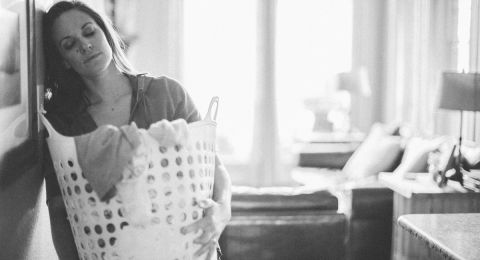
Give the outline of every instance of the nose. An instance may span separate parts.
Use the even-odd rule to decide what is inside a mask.
[[[93,47],[91,43],[86,41],[82,41],[78,50],[79,52],[83,54],[89,52],[87,51],[91,51]]]

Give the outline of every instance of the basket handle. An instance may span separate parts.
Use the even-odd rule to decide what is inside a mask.
[[[213,96],[215,97],[212,97],[208,110],[204,120],[215,121],[216,121],[218,109],[219,97],[217,96]],[[213,113],[213,119],[212,116],[212,111]],[[213,112],[213,107],[215,107]]]
[[[40,107],[38,113],[40,118],[48,133],[50,138],[59,137],[63,137],[63,135],[59,134],[54,128],[45,116],[46,113],[48,113],[44,110],[43,105],[40,105]]]

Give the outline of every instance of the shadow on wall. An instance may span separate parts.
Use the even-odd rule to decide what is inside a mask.
[[[27,139],[27,140],[5,153],[0,160],[0,213],[0,244],[2,249],[0,251],[0,259],[26,259],[36,227],[35,223],[38,218],[39,201],[38,200],[41,190],[43,178],[39,171],[40,167],[37,139]]]

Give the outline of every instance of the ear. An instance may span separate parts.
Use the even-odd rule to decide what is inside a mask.
[[[71,67],[71,66],[67,61],[63,60],[63,64],[64,66],[67,70],[72,68]]]

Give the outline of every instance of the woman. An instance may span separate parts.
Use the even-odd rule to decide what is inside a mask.
[[[78,1],[55,3],[43,17],[43,33],[46,63],[46,72],[45,83],[47,91],[47,100],[45,106],[48,118],[60,133],[72,136],[91,132],[101,125],[107,124],[122,126],[134,121],[139,127],[148,128],[150,124],[163,119],[171,120],[182,118],[189,122],[199,120],[200,116],[188,94],[177,82],[165,77],[155,78],[135,73],[124,55],[119,37],[107,20],[86,5]],[[204,218],[181,229],[185,233],[204,230],[195,242],[202,245],[196,253],[197,257],[207,253],[208,260],[218,246],[218,238],[231,217],[230,203],[231,195],[231,186],[228,173],[217,157],[216,161],[213,199],[200,203],[206,213]],[[49,209],[54,244],[60,259],[74,259],[78,257],[59,188],[48,152],[46,150],[46,164],[47,202]],[[138,80],[142,76],[146,88],[138,89]]]

